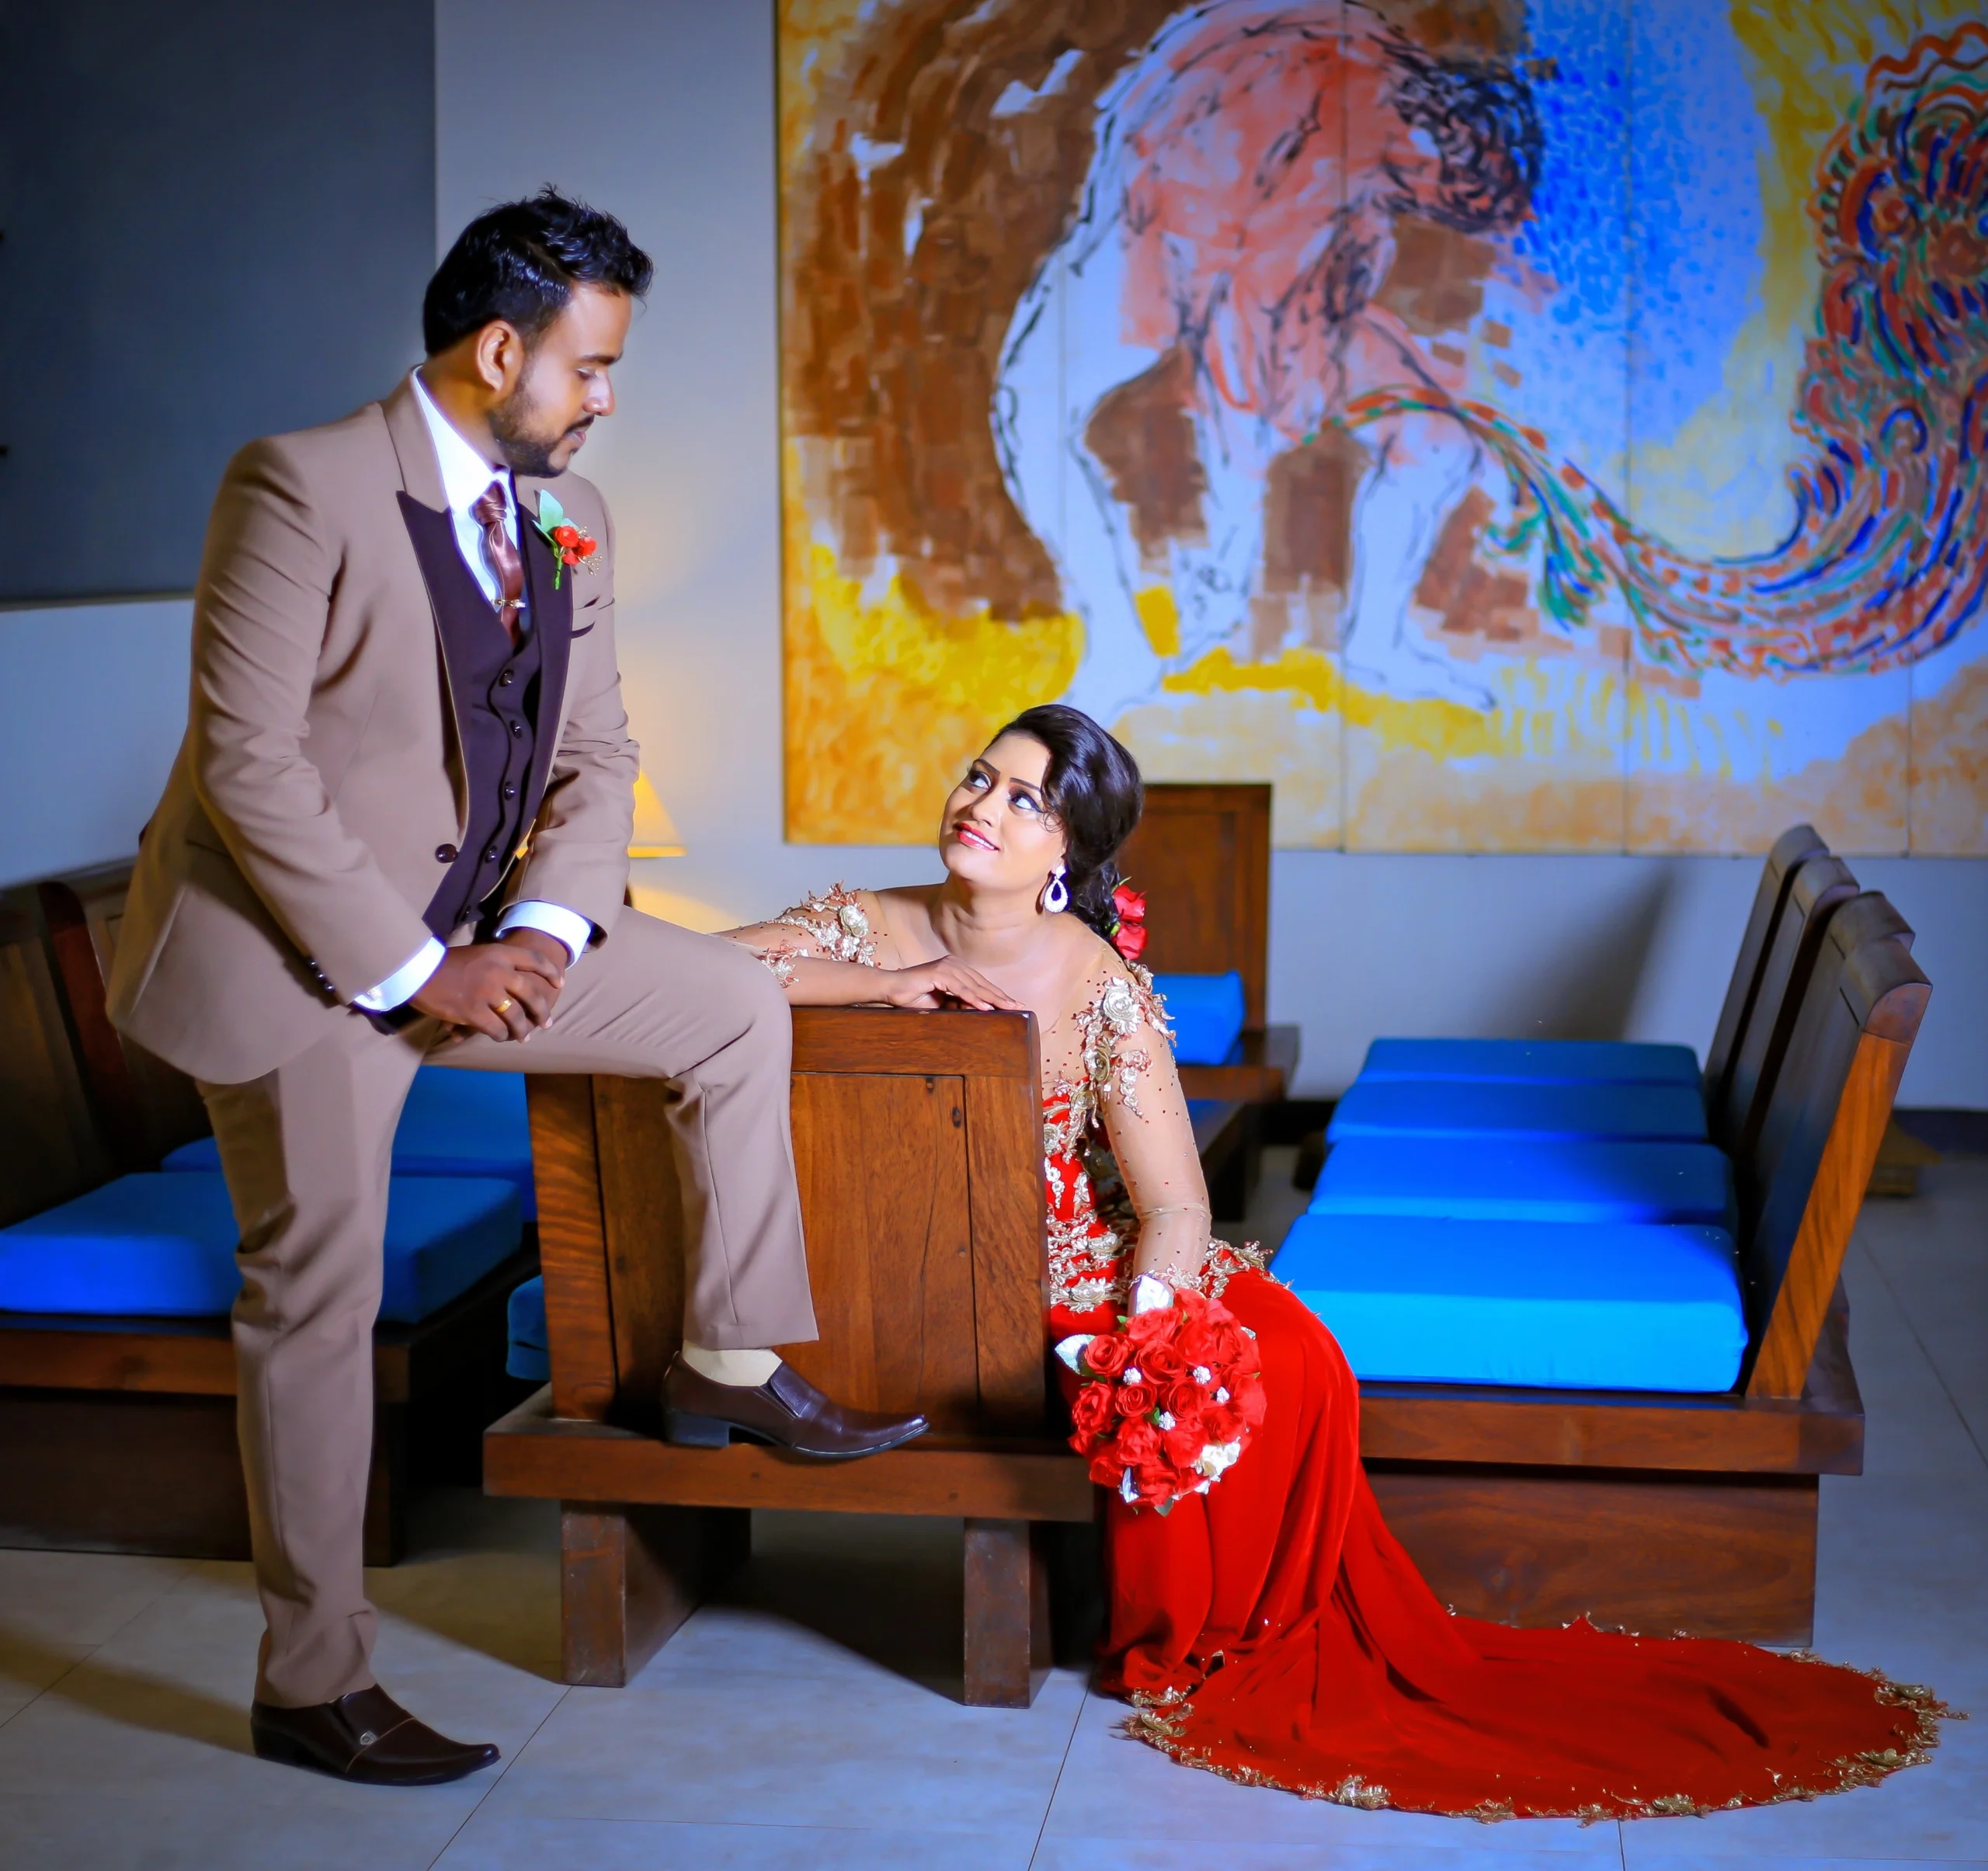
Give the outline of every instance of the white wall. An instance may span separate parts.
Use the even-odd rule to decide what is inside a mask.
[[[157,802],[185,726],[188,698],[190,602],[182,600],[0,610],[0,798],[7,805],[0,822],[0,885],[130,857]]]
[[[916,851],[796,847],[782,842],[773,8],[697,0],[576,0],[560,14],[561,39],[586,57],[584,109],[516,110],[518,47],[533,43],[545,15],[523,0],[441,0],[438,8],[438,225],[443,243],[489,202],[554,180],[622,216],[659,263],[658,283],[618,376],[620,413],[596,429],[579,465],[606,487],[617,516],[621,659],[645,763],[689,844],[687,857],[640,865],[645,903],[706,927],[768,912],[828,880],[888,883],[932,875],[933,861]],[[1304,1092],[1341,1089],[1376,1032],[1585,1033],[1707,1042],[1758,872],[1755,860],[1383,857],[1286,851],[1274,862],[1271,1014],[1305,1025]],[[1904,1089],[1910,1102],[1988,1107],[1988,864],[1866,859],[1855,868],[1913,923],[1936,995]]]

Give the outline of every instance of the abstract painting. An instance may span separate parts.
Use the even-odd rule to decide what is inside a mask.
[[[964,760],[1020,708],[1065,699],[1114,728],[1154,778],[1272,780],[1280,844],[1373,850],[1751,851],[1802,817],[1844,851],[1988,854],[1988,23],[1935,0],[781,0],[779,13],[787,835],[804,843],[918,843]]]

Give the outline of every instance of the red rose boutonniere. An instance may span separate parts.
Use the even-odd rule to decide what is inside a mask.
[[[1130,962],[1138,960],[1146,941],[1145,920],[1146,906],[1143,896],[1121,881],[1113,891],[1112,902],[1114,916],[1109,939],[1122,957]]]
[[[554,589],[558,590],[565,568],[588,569],[587,563],[597,548],[597,541],[568,519],[561,504],[548,492],[540,492],[535,523],[552,549],[554,562]]]

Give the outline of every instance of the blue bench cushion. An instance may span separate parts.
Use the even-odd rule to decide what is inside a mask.
[[[1173,1031],[1176,1060],[1183,1064],[1215,1065],[1234,1062],[1246,1017],[1245,988],[1239,972],[1232,971],[1220,974],[1156,974],[1153,986],[1163,1000]]]
[[[514,1289],[509,1299],[507,1310],[508,1339],[506,1370],[511,1376],[540,1383],[550,1381],[549,1341],[546,1320],[544,1278],[537,1275]]]
[[[1313,1213],[1386,1214],[1482,1220],[1695,1223],[1733,1228],[1731,1174],[1727,1159],[1711,1144],[1573,1140],[1546,1142],[1483,1137],[1443,1139],[1360,1136],[1334,1146],[1325,1164],[1309,1208]]]
[[[1489,1135],[1510,1140],[1603,1139],[1703,1142],[1708,1132],[1702,1099],[1696,1087],[1494,1083],[1455,1080],[1369,1081],[1361,1079],[1347,1090],[1336,1108],[1327,1135],[1334,1144],[1356,1137],[1408,1136],[1439,1139]]]
[[[1726,1391],[1736,1381],[1747,1341],[1734,1242],[1723,1229],[1694,1226],[1572,1225],[1305,1214],[1294,1223],[1273,1268],[1333,1332],[1361,1379],[1559,1388],[1695,1392]]]
[[[391,1166],[395,1174],[419,1177],[496,1177],[511,1181],[517,1189],[523,1219],[536,1219],[535,1196],[524,1083],[521,1073],[424,1066],[416,1072],[395,1135]],[[214,1139],[208,1136],[172,1152],[162,1167],[169,1170],[219,1171],[220,1163]]]
[[[0,1310],[86,1314],[206,1316],[226,1313],[242,1285],[235,1255],[239,1237],[221,1176],[179,1172],[131,1174],[0,1232]],[[447,1304],[518,1249],[523,1229],[514,1185],[499,1179],[394,1178],[390,1184],[381,1319],[413,1323]]]
[[[1701,1081],[1698,1060],[1690,1048],[1679,1045],[1621,1042],[1531,1040],[1507,1038],[1382,1038],[1371,1042],[1359,1076],[1366,1082],[1437,1078],[1520,1083],[1670,1084],[1696,1088]]]

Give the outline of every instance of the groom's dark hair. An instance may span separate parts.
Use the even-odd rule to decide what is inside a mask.
[[[509,322],[532,344],[562,311],[577,283],[613,287],[638,299],[646,293],[654,276],[652,262],[633,242],[621,221],[546,186],[529,200],[502,204],[474,220],[458,237],[429,282],[423,302],[423,336],[427,354],[432,357],[495,320]]]

